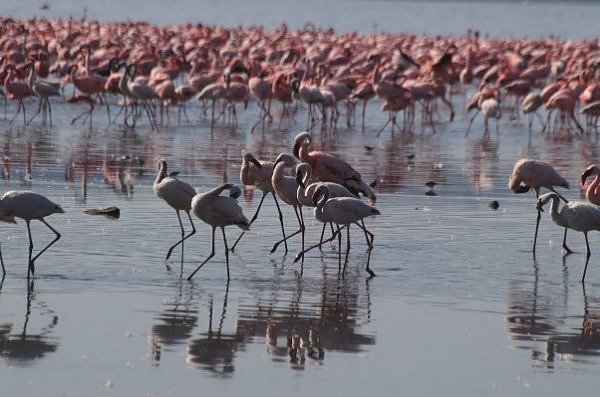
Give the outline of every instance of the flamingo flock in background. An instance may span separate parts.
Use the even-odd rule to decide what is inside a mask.
[[[195,99],[205,111],[209,105],[211,127],[221,120],[236,129],[239,107],[254,101],[259,110],[258,119],[252,124],[251,133],[259,127],[270,128],[279,106],[280,119],[287,118],[291,122],[301,104],[307,107],[307,128],[338,129],[338,120],[345,116],[347,127],[353,129],[357,106],[361,113],[361,130],[366,131],[367,103],[376,98],[389,119],[378,135],[390,124],[404,132],[414,131],[416,115],[421,114],[421,126],[436,131],[436,124],[453,122],[455,114],[452,96],[475,90],[485,98],[467,107],[481,109],[485,101],[484,125],[487,131],[487,119],[501,117],[501,107],[507,106],[510,117],[517,120],[520,112],[536,115],[545,110],[547,115],[542,124],[542,131],[596,131],[600,114],[599,61],[594,52],[597,48],[591,41],[567,42],[556,40],[497,40],[470,33],[461,37],[435,37],[382,33],[366,35],[356,33],[338,34],[332,29],[289,29],[285,24],[270,32],[260,27],[232,28],[203,25],[174,25],[162,28],[139,22],[107,23],[85,20],[51,20],[36,18],[25,20],[0,18],[3,37],[0,41],[0,78],[5,88],[7,101],[17,101],[17,114],[24,109],[23,97],[35,95],[39,98],[38,113],[42,112],[42,124],[51,123],[51,98],[62,94],[66,84],[73,84],[82,95],[59,101],[70,103],[87,102],[90,107],[72,120],[92,118],[96,102],[104,103],[110,125],[110,109],[117,101],[110,96],[118,95],[126,99],[118,104],[132,111],[124,111],[122,123],[133,129],[142,115],[156,132],[163,119],[157,117],[156,107],[166,111],[168,121],[170,108],[175,108],[187,118],[186,104]],[[29,86],[32,93],[14,85],[21,82]],[[578,119],[578,113],[587,119],[585,130]],[[495,92],[495,101],[486,101],[489,92]],[[447,116],[440,114],[439,105],[445,108]],[[396,118],[400,113],[404,117],[401,125]]]

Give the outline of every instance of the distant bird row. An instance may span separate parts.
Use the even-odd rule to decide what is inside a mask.
[[[595,175],[594,180],[588,185],[585,195],[589,202],[575,201],[569,201],[556,191],[555,187],[569,188],[569,183],[555,171],[552,166],[542,161],[530,159],[520,159],[516,163],[510,176],[508,186],[515,193],[526,193],[533,188],[537,199],[537,215],[533,246],[532,250],[535,257],[536,246],[539,224],[544,205],[551,201],[550,212],[552,220],[560,226],[565,228],[562,246],[566,254],[572,253],[571,249],[566,244],[567,229],[570,229],[584,233],[586,244],[587,256],[582,278],[582,282],[584,282],[591,253],[587,235],[589,231],[600,230],[600,167],[593,165],[589,166],[581,175],[581,184],[584,185],[588,177]],[[552,192],[540,196],[540,188],[548,189]],[[566,203],[560,210],[559,204],[561,199]]]

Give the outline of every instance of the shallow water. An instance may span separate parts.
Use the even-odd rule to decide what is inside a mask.
[[[535,218],[534,195],[513,195],[505,186],[515,160],[525,156],[549,160],[573,186],[565,195],[570,199],[580,199],[579,173],[598,158],[598,137],[544,136],[536,129],[529,135],[525,121],[501,120],[499,132],[483,137],[481,120],[477,120],[470,135],[465,138],[466,116],[436,125],[436,133],[417,127],[415,134],[374,135],[386,121],[375,101],[370,106],[366,132],[341,128],[336,132],[315,130],[315,145],[348,159],[367,181],[377,180],[378,207],[382,215],[366,221],[375,238],[375,248],[369,256],[362,234],[353,231],[347,271],[342,279],[338,274],[338,253],[335,243],[306,256],[303,266],[291,263],[301,243],[292,239],[289,254],[267,252],[280,235],[275,206],[268,197],[259,218],[230,259],[232,279],[227,285],[222,241],[217,239],[215,256],[190,283],[180,278],[180,265],[187,276],[210,252],[210,229],[196,219],[197,234],[186,241],[184,253],[177,249],[165,268],[164,254],[180,233],[174,212],[151,192],[157,159],[166,158],[171,170],[180,170],[179,177],[204,191],[224,181],[239,183],[240,150],[245,147],[263,159],[291,149],[291,139],[305,126],[303,109],[292,127],[247,133],[259,114],[254,103],[240,116],[238,129],[220,125],[212,132],[198,105],[189,106],[190,123],[177,126],[175,113],[157,135],[143,122],[134,132],[106,125],[105,114],[99,107],[91,130],[68,122],[84,106],[53,103],[54,128],[41,127],[39,119],[26,129],[0,121],[0,145],[3,149],[3,191],[26,189],[43,194],[62,205],[66,213],[46,218],[63,236],[38,262],[33,289],[26,288],[27,235],[24,223],[3,226],[0,235],[7,276],[0,291],[0,384],[12,396],[87,395],[282,395],[388,395],[395,389],[406,395],[595,395],[600,370],[598,324],[600,304],[599,234],[589,234],[592,252],[585,289],[580,282],[585,246],[582,235],[570,232],[568,242],[576,253],[561,260],[562,231],[543,214],[536,262],[530,254]],[[120,206],[120,220],[84,215],[84,209]],[[52,238],[40,222],[32,222],[33,241],[39,249]],[[251,217],[261,197],[249,191],[240,200],[246,214]],[[306,210],[308,242],[318,239],[320,227]],[[580,24],[571,23],[566,36],[585,37]],[[416,7],[413,3],[373,3],[377,7]],[[293,212],[285,207],[286,230],[294,229]],[[368,281],[364,270],[367,260],[378,276]],[[436,181],[435,196],[425,196],[427,181]],[[541,26],[537,32],[519,30],[523,35],[549,34]],[[240,232],[231,228],[227,234],[230,245]],[[89,5],[89,15],[110,18]],[[563,6],[551,4],[544,12],[559,12]],[[58,12],[62,3],[56,0],[48,11]],[[452,28],[461,33],[468,27],[457,22]],[[461,108],[464,98],[458,94],[453,103]],[[171,19],[156,22],[180,22],[176,11]],[[493,199],[501,206],[495,211],[488,206]],[[587,10],[599,11],[591,5],[576,5]],[[510,7],[496,2],[489,7]],[[343,2],[323,3],[332,7]],[[451,5],[437,5],[455,11]]]

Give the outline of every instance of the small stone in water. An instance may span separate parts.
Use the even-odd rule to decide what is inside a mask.
[[[499,208],[499,204],[497,200],[492,200],[494,201],[491,201],[488,205],[491,209],[496,210]]]

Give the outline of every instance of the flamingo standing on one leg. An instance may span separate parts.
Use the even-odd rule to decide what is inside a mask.
[[[527,192],[533,188],[537,198],[539,198],[540,188],[544,187],[557,194],[566,204],[568,201],[553,188],[559,186],[569,189],[569,185],[567,181],[556,172],[552,166],[544,162],[537,160],[524,158],[517,161],[509,178],[508,186],[513,192],[518,194]],[[533,246],[533,253],[535,253],[539,224],[542,212],[538,210]],[[566,243],[567,228],[565,228],[563,243],[563,247],[567,253],[571,252]]]
[[[260,202],[254,215],[250,221],[250,225],[256,220],[263,202],[266,196],[271,193],[274,199],[278,212],[283,238],[285,239],[285,232],[283,222],[283,215],[274,189],[271,180],[274,168],[274,163],[267,161],[258,161],[251,153],[244,150],[242,152],[243,161],[240,171],[240,180],[245,185],[253,185],[263,192]],[[243,231],[231,248],[232,253],[245,232]],[[287,253],[287,242],[284,241]]]
[[[64,213],[64,210],[57,204],[51,201],[44,196],[30,191],[9,191],[0,198],[0,217],[9,217],[9,222],[11,217],[15,217],[25,220],[27,227],[29,243],[28,278],[34,275],[34,262],[40,256],[61,237],[61,234],[47,223],[44,218],[54,213]],[[32,258],[33,245],[30,228],[30,221],[36,219],[45,224],[57,236],[50,243]]]
[[[158,172],[153,185],[153,189],[156,195],[166,201],[168,205],[175,209],[178,219],[181,232],[181,239],[169,248],[165,260],[168,260],[174,248],[182,243],[182,249],[184,240],[192,236],[196,231],[192,220],[190,214],[192,198],[197,194],[194,188],[188,184],[167,174],[167,163],[165,159],[158,162]],[[192,230],[186,237],[180,215],[180,211],[185,211],[192,227]],[[166,269],[169,269],[168,264]]]
[[[312,140],[312,135],[308,132],[301,132],[295,138],[293,151],[295,156],[303,162],[310,164],[313,174],[318,181],[339,183],[356,195],[361,193],[365,196],[370,198],[371,202],[375,204],[376,198],[375,194],[370,186],[363,181],[361,174],[355,170],[345,161],[335,156],[325,152],[311,150]]]
[[[212,227],[212,246],[211,253],[187,278],[189,281],[195,275],[198,270],[214,256],[215,248],[215,228],[221,227],[224,242],[227,271],[227,278],[228,282],[230,278],[229,265],[229,252],[224,227],[231,225],[235,225],[244,230],[248,231],[250,225],[236,199],[241,195],[241,189],[233,184],[224,184],[207,192],[195,195],[192,201],[192,210],[196,216]],[[229,197],[219,195],[224,191],[228,189],[230,193]]]
[[[543,211],[543,206],[549,201],[551,201],[550,209],[552,219],[557,225],[584,233],[587,251],[587,256],[581,283],[585,282],[587,267],[591,253],[587,235],[588,232],[594,230],[600,231],[600,207],[592,203],[576,201],[571,201],[567,203],[559,210],[559,195],[555,192],[551,192],[543,195],[538,198],[537,208],[538,212]]]

